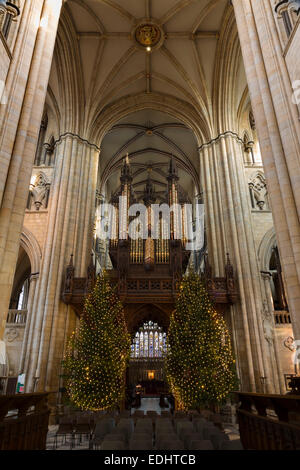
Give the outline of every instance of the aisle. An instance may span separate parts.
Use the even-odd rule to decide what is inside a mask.
[[[146,413],[148,411],[155,411],[159,414],[161,414],[161,409],[159,405],[159,401],[160,399],[156,397],[144,397],[146,398],[142,398],[141,407],[137,409]],[[164,410],[169,411],[169,408],[165,407]],[[135,410],[134,407],[133,409],[132,407],[132,414]],[[166,402],[167,404],[167,400],[165,400]]]

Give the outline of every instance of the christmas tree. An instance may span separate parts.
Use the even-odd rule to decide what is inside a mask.
[[[63,364],[66,378],[66,388],[72,403],[84,410],[95,410],[111,409],[121,404],[125,394],[125,373],[130,352],[130,338],[127,332],[123,308],[116,294],[108,281],[107,276],[104,274],[98,277],[95,287],[86,299],[84,311],[77,331],[73,332],[69,342]]]
[[[204,405],[222,403],[237,386],[237,378],[229,333],[223,317],[217,313],[209,297],[205,286],[198,275],[192,273],[183,278],[180,288],[180,292],[176,304],[176,308],[171,317],[168,339],[169,349],[166,361],[166,373],[173,394],[181,409],[196,409]]]

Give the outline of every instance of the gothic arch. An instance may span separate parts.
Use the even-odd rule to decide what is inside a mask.
[[[199,147],[205,141],[209,140],[212,136],[208,125],[201,113],[188,103],[172,96],[159,93],[152,93],[150,94],[142,93],[134,95],[122,98],[97,115],[91,127],[91,140],[100,146],[104,137],[111,128],[122,119],[135,112],[146,109],[150,109],[163,112],[172,116],[184,123],[193,131]]]
[[[40,266],[42,255],[41,249],[39,244],[34,235],[25,227],[24,227],[21,235],[20,244],[28,255],[31,265],[31,273],[38,275],[40,271]]]
[[[171,312],[173,310],[173,306],[166,304],[166,306],[159,305],[155,304],[144,304],[140,305],[135,305],[135,309],[133,310],[130,305],[125,308],[126,312],[126,316],[128,329],[131,334],[136,332],[140,326],[144,323],[150,320],[156,322],[167,332],[169,324]]]
[[[272,254],[272,249],[276,244],[276,236],[274,228],[272,227],[264,236],[259,246],[258,253],[258,257],[260,265],[260,270],[263,271],[269,271],[270,262]]]

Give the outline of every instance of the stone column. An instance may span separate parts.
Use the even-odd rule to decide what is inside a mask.
[[[56,152],[56,164],[49,209],[49,220],[40,277],[39,289],[36,296],[34,309],[35,317],[31,327],[26,355],[28,359],[26,367],[27,381],[27,391],[32,391],[35,377],[39,377],[38,390],[57,390],[62,359],[66,340],[75,327],[76,323],[76,316],[72,309],[61,301],[61,289],[66,267],[69,262],[71,254],[74,254],[75,273],[76,277],[85,277],[92,247],[93,228],[95,213],[95,204],[99,154],[99,149],[83,140],[70,134],[66,134],[57,145]]]
[[[271,287],[271,281],[272,277],[271,273],[265,272],[261,274],[264,285],[265,295],[266,299],[265,314],[264,313],[265,320],[270,329],[270,336],[269,341],[274,344],[274,348],[273,367],[274,373],[276,372],[278,378],[277,382],[276,393],[286,394],[286,390],[279,352],[277,338],[275,332],[276,327],[274,317],[274,307],[272,294]]]
[[[233,0],[241,45],[252,104],[262,155],[263,163],[269,191],[282,267],[287,289],[288,302],[292,321],[295,339],[300,339],[300,226],[299,222],[300,206],[300,152],[299,145],[300,127],[297,115],[296,106],[291,103],[292,90],[281,48],[277,30],[270,2],[258,0]]]
[[[23,373],[24,369],[25,359],[25,353],[27,349],[28,342],[28,338],[33,315],[33,304],[36,293],[36,289],[38,284],[39,274],[35,274],[31,276],[30,281],[29,295],[28,299],[27,308],[27,316],[25,329],[20,360],[19,369],[19,373]]]
[[[262,391],[261,377],[267,377],[267,391],[274,391],[274,380],[270,365],[270,351],[264,334],[262,318],[263,306],[262,288],[259,277],[259,270],[256,251],[252,229],[251,209],[248,194],[245,190],[245,179],[243,167],[243,144],[232,133],[225,133],[218,140],[204,145],[199,149],[201,172],[204,173],[203,184],[207,223],[209,252],[212,259],[219,269],[215,274],[220,275],[224,272],[224,264],[226,257],[226,252],[229,252],[237,272],[240,301],[232,307],[231,320],[242,389],[249,391]]]
[[[25,60],[30,63],[30,71],[25,66],[22,70],[25,76],[18,76],[18,81],[11,88],[11,96],[9,96],[8,113],[4,116],[7,123],[3,128],[3,135],[0,144],[1,170],[0,201],[2,196],[2,203],[0,212],[0,338],[3,338],[7,311],[9,303],[17,258],[32,169],[46,94],[62,0],[36,0],[32,2],[25,2],[25,7],[30,23],[27,30],[27,25],[21,25],[20,34],[24,33],[23,42],[26,46],[23,52],[25,56],[16,54],[16,59],[20,61],[20,68]],[[22,49],[22,44],[18,44],[18,47]],[[10,122],[10,112],[12,118]],[[12,80],[11,76],[8,81]]]

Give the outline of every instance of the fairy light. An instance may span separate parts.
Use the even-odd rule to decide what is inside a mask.
[[[225,401],[228,396],[237,386],[237,378],[229,333],[225,321],[222,316],[218,314],[213,306],[206,289],[198,275],[192,273],[183,278],[180,288],[180,292],[176,304],[176,308],[171,317],[170,326],[168,336],[169,348],[166,360],[166,374],[172,391],[181,409],[194,409],[204,404],[219,403]]]
[[[66,354],[63,362],[66,379],[66,388],[71,401],[80,409],[93,411],[109,409],[121,404],[125,394],[125,373],[130,353],[130,337],[127,332],[123,308],[105,273],[98,278],[94,289],[86,299],[84,311],[78,329],[72,335],[69,341]]]

